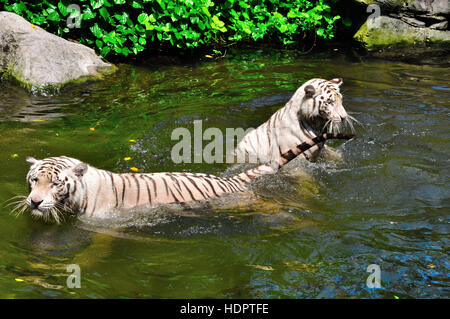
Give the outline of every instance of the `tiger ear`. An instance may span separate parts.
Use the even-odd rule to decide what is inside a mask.
[[[343,79],[341,78],[335,78],[331,80],[328,82],[333,82],[331,83],[338,85],[336,86],[340,86],[343,82]]]
[[[77,177],[82,177],[86,172],[88,168],[88,165],[85,163],[79,163],[72,169],[74,173]]]
[[[36,158],[29,156],[26,157],[26,162],[30,164],[30,166],[34,164],[40,160],[37,160]]]
[[[315,88],[311,85],[307,85],[307,87],[306,85],[304,89],[305,93],[305,96],[309,98],[312,98],[314,96],[315,92]]]

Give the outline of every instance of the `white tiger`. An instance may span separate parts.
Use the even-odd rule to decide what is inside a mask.
[[[26,199],[20,201],[15,210],[21,213],[30,207],[32,215],[47,220],[52,220],[58,223],[64,218],[63,212],[68,212],[77,217],[81,216],[99,218],[105,218],[109,216],[116,210],[131,210],[137,208],[146,208],[162,204],[196,202],[226,194],[244,192],[252,180],[264,175],[276,173],[279,168],[318,143],[322,143],[328,139],[351,139],[353,135],[325,133],[309,141],[301,144],[281,155],[279,159],[259,166],[230,178],[223,178],[207,174],[183,173],[157,173],[145,174],[133,173],[119,174],[95,168],[79,160],[64,156],[47,158],[40,160],[28,156],[27,161],[31,166],[27,176],[30,192]]]
[[[304,83],[294,94],[284,107],[273,114],[268,121],[262,124],[256,129],[251,131],[240,141],[235,150],[235,154],[237,162],[263,163],[280,158],[282,154],[302,143],[310,141],[324,132],[339,133],[343,124],[347,123],[354,133],[353,121],[358,122],[352,116],[348,115],[342,104],[342,97],[339,88],[343,81],[340,77],[328,81],[323,79],[315,78]],[[311,160],[316,159],[325,143],[319,143],[302,154],[305,158]]]

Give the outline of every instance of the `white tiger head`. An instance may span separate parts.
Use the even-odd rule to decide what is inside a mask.
[[[318,134],[327,131],[330,133],[339,133],[344,123],[347,123],[350,127],[354,132],[352,121],[357,121],[352,116],[348,115],[343,106],[342,94],[340,92],[339,88],[343,81],[340,77],[328,81],[323,79],[316,78],[308,81],[300,87],[296,94],[300,100],[300,106],[299,114],[301,119],[307,122]]]
[[[27,161],[31,166],[27,176],[27,181],[29,186],[30,192],[25,201],[26,204],[31,210],[32,215],[43,219],[47,221],[53,220],[58,224],[63,217],[63,210],[71,210],[73,203],[73,197],[77,189],[77,181],[84,175],[88,168],[88,165],[75,159],[50,157],[42,160],[38,160],[32,157],[27,157]]]

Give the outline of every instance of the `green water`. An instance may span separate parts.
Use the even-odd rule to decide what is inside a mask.
[[[283,105],[303,82],[314,77],[331,78],[342,77],[345,108],[365,126],[357,130],[358,140],[334,143],[344,154],[342,162],[307,163],[301,170],[307,175],[279,174],[254,185],[260,205],[241,208],[196,211],[191,214],[172,214],[156,210],[122,223],[49,225],[33,219],[28,213],[17,217],[10,214],[11,207],[0,207],[0,298],[287,298],[433,298],[449,296],[449,126],[450,72],[447,60],[413,64],[354,58],[339,53],[303,56],[263,52],[254,54],[228,55],[224,60],[175,65],[120,65],[120,71],[104,81],[66,90],[54,97],[32,96],[6,83],[0,83],[0,203],[14,196],[27,194],[25,157],[72,156],[97,167],[127,173],[132,166],[146,172],[169,171],[207,172],[221,175],[228,171],[241,169],[224,164],[174,164],[169,154],[175,142],[169,137],[176,126],[192,129],[193,120],[203,120],[203,128],[255,127],[267,120],[274,111]],[[66,288],[66,266],[77,263],[81,268],[81,288]],[[382,289],[369,289],[366,285],[369,264],[377,264],[381,267]]]

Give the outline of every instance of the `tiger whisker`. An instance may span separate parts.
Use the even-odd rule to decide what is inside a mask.
[[[6,200],[1,204],[6,206],[3,207],[7,207],[13,204],[21,201],[27,198],[27,196],[21,195],[16,195],[18,196],[14,196]],[[9,203],[8,202],[12,200],[16,199],[19,198],[22,200],[11,202],[13,203]],[[9,204],[5,204],[7,203],[8,203]]]
[[[345,124],[349,126],[351,130],[352,134],[356,133],[355,132],[355,129],[353,123],[349,119],[347,116],[345,119]]]
[[[24,213],[28,207],[26,200],[27,196],[21,195],[17,195],[5,201],[3,204],[7,203],[9,201],[13,202],[8,203],[9,204],[4,205],[4,207],[8,207],[14,205],[13,209],[10,212],[10,214],[14,215],[17,217]],[[12,201],[13,200],[20,198],[20,200],[13,201]]]
[[[54,205],[62,211],[66,211],[70,213],[75,213],[73,209],[71,207],[67,206],[66,205],[59,202],[58,202]]]
[[[17,205],[18,203],[22,203],[26,201],[23,200],[18,200],[20,201],[15,201],[8,204],[3,207],[8,207],[12,205]]]
[[[29,206],[25,205],[20,209],[21,210],[17,212],[16,216],[19,216],[23,214],[28,208],[28,207]]]
[[[65,211],[71,212],[72,211],[64,208],[58,208],[59,214],[63,222],[66,222],[67,219],[65,219],[69,216],[66,214],[64,214],[64,210]]]
[[[66,220],[67,215],[65,214],[64,213],[64,209],[57,208],[59,215],[63,222],[67,221]]]
[[[18,198],[23,198],[21,199],[28,197],[24,195],[17,195],[15,196],[14,196],[10,198],[5,201],[6,202],[10,200]]]
[[[327,121],[324,125],[321,131],[322,134],[326,129],[328,125],[331,121],[331,119]]]
[[[10,213],[15,215],[17,217],[24,213],[28,207],[28,206],[25,201],[21,201],[23,202],[18,203],[13,209]]]
[[[17,203],[12,210],[12,212],[13,212],[19,208],[20,208],[25,205],[25,202],[23,201],[18,203]]]
[[[359,121],[357,119],[350,115],[348,115],[348,118],[358,124],[362,126],[363,127],[365,126]]]
[[[62,215],[60,210],[55,206],[51,208],[50,212],[53,218],[57,224],[59,224],[61,223]]]

